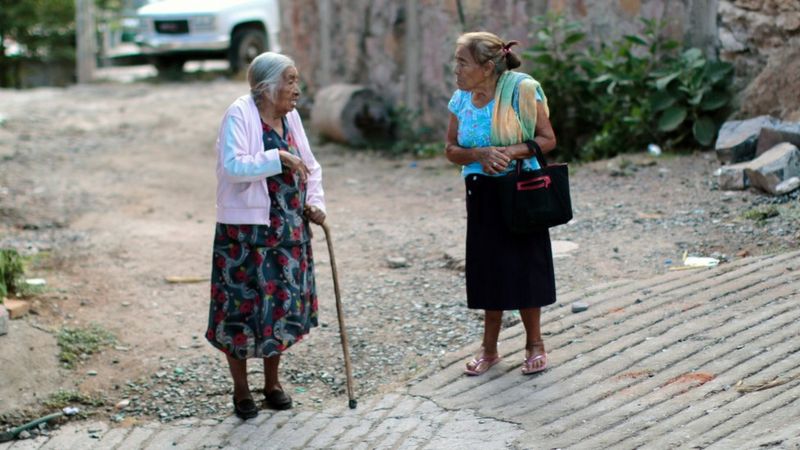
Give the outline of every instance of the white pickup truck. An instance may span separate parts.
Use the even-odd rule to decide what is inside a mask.
[[[280,51],[279,39],[280,19],[278,0],[161,0],[152,2],[138,9],[137,14],[139,27],[135,40],[143,54],[147,55],[160,72],[179,72],[187,60],[214,59],[228,59],[232,72],[237,72],[247,67],[254,57],[265,51]]]

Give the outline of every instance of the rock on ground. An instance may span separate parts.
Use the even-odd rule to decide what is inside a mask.
[[[757,139],[762,128],[778,125],[780,121],[773,117],[764,115],[745,120],[728,121],[724,123],[719,131],[715,147],[719,161],[725,164],[737,163],[752,160],[755,156]]]
[[[775,195],[779,194],[777,187],[780,183],[790,178],[800,175],[800,149],[794,145],[787,143],[782,143],[769,150],[750,163],[749,167],[745,169],[745,173],[751,184],[755,187],[771,194]]]

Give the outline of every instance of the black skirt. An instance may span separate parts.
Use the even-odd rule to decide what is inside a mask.
[[[467,229],[466,252],[466,279],[468,308],[490,310],[513,310],[550,305],[556,302],[555,279],[551,244],[548,230],[527,234],[512,234],[503,223],[498,199],[501,193],[499,184],[495,178],[479,175],[467,175],[466,180]]]

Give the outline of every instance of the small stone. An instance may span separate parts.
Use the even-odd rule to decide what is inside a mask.
[[[77,415],[80,411],[81,410],[77,407],[70,406],[62,408],[62,412],[67,416],[72,416]]]
[[[15,299],[6,298],[4,301],[4,308],[8,311],[10,319],[17,319],[22,317],[26,315],[30,310],[30,303],[27,301]]]
[[[588,310],[589,306],[587,303],[581,302],[573,302],[571,306],[571,310],[573,313],[577,313],[582,312]]]
[[[90,370],[85,373],[89,376],[95,376],[97,375],[97,371],[93,370]]]
[[[29,439],[31,436],[30,432],[26,431],[28,430],[23,430],[23,431],[19,433],[18,438],[21,439]]]
[[[800,177],[795,176],[785,180],[776,185],[775,190],[777,195],[784,195],[792,192],[800,188]]]
[[[386,258],[386,260],[389,268],[395,269],[400,268],[408,267],[409,265],[407,259],[399,256],[390,256]]]
[[[177,375],[183,375],[184,373],[184,369],[180,368],[175,368],[174,370],[174,374]]]
[[[130,400],[128,399],[124,399],[120,401],[115,405],[116,410],[117,409],[123,409],[130,405]]]
[[[0,304],[0,336],[4,335],[8,333],[8,326],[9,316],[8,312],[2,304]]]

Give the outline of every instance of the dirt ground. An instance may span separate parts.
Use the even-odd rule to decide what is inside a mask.
[[[135,421],[141,418],[222,417],[229,414],[228,376],[220,354],[204,342],[208,292],[207,283],[168,284],[164,277],[209,275],[215,199],[214,140],[224,108],[247,90],[243,81],[219,80],[167,84],[143,83],[107,83],[63,89],[0,91],[0,244],[34,257],[27,276],[47,279],[47,290],[31,299],[34,314],[13,322],[9,335],[0,337],[0,417],[5,425],[44,412],[43,402],[61,388],[102,398],[103,407],[82,406],[92,415],[116,421]],[[387,158],[376,152],[352,150],[326,143],[312,147],[321,163],[350,337],[359,396],[393,388],[436,364],[444,353],[479,340],[480,316],[465,309],[463,275],[456,260],[463,254],[465,219],[463,186],[457,169],[441,158],[420,160]],[[571,174],[575,221],[552,231],[552,238],[576,243],[578,248],[555,261],[560,293],[614,280],[646,278],[680,264],[681,255],[716,256],[724,261],[798,248],[800,209],[797,194],[775,199],[752,192],[723,192],[715,189],[711,174],[718,166],[712,151],[654,159],[644,154],[574,166]],[[282,370],[284,384],[301,408],[346,400],[332,286],[322,230],[314,237],[322,325],[286,356]],[[62,328],[98,324],[117,336],[117,343],[69,370],[59,365],[54,335]],[[744,217],[747,211],[770,207],[778,214],[759,222]],[[409,267],[389,269],[387,257],[405,257]],[[259,364],[251,366],[252,383],[259,386]],[[128,406],[113,407],[126,398]]]

